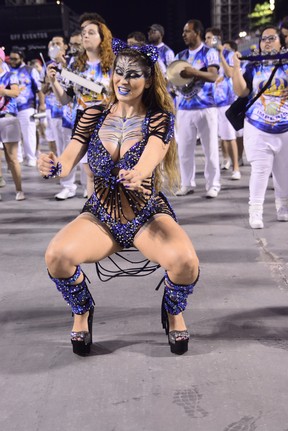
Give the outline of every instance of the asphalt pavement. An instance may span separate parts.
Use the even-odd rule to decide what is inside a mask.
[[[161,431],[288,431],[288,330],[288,223],[276,221],[272,184],[268,187],[264,209],[264,229],[252,230],[248,223],[248,187],[250,168],[247,164],[241,168],[242,178],[238,181],[230,180],[231,171],[222,172],[222,190],[216,199],[206,199],[203,175],[204,161],[201,148],[197,146],[197,187],[193,196],[169,197],[180,223],[192,239],[200,260],[201,278],[185,312],[185,319],[191,335],[188,352],[180,357],[171,353],[160,323],[160,308],[162,291],[154,291],[164,272],[160,269],[144,278],[124,278],[104,283],[98,279],[94,265],[82,265],[90,280],[96,304],[93,328],[93,343],[91,355],[85,358],[73,355],[69,338],[72,321],[71,312],[47,275],[44,259],[45,249],[55,233],[78,214],[84,203],[80,185],[76,197],[62,202],[55,201],[53,195],[61,190],[57,180],[47,181],[41,179],[35,168],[23,166],[23,186],[27,200],[16,202],[11,176],[2,162],[7,185],[1,189],[0,216],[0,264],[1,268],[0,309],[1,334],[0,339],[0,431]]]

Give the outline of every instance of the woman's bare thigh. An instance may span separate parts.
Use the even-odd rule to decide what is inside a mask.
[[[52,251],[54,253],[58,251],[60,254],[64,254],[72,260],[74,264],[96,262],[122,249],[116,242],[107,228],[90,213],[82,213],[75,219],[57,233],[48,246],[48,253]]]
[[[134,245],[150,260],[159,264],[166,269],[170,269],[171,261],[181,255],[190,256],[198,262],[194,247],[189,237],[183,229],[171,216],[165,215],[159,215],[144,227],[136,236],[134,240]]]

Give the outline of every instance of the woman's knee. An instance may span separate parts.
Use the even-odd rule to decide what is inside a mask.
[[[168,271],[177,275],[181,275],[185,274],[185,278],[193,280],[197,277],[199,269],[199,261],[197,256],[194,250],[187,250],[184,248],[180,250],[172,250],[166,258],[166,264],[165,266]]]
[[[68,276],[70,275],[71,269],[69,269],[75,266],[73,254],[71,248],[59,243],[59,242],[52,241],[49,245],[46,251],[45,256],[45,261],[49,272],[55,277],[66,276],[66,272],[68,272]]]

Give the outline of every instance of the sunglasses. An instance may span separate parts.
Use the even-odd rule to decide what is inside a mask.
[[[265,36],[261,37],[261,41],[264,42],[273,42],[277,40],[278,39],[278,35],[271,35],[269,36]]]

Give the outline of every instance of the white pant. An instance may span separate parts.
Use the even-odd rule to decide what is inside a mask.
[[[288,164],[288,132],[280,134],[272,134],[261,131],[246,121],[244,127],[244,144],[247,160],[251,165],[251,171],[249,187],[249,204],[263,204],[268,183],[271,172],[273,176],[275,199],[288,199],[288,172],[287,168]]]
[[[228,141],[236,139],[236,131],[228,120],[225,114],[226,110],[230,107],[228,106],[222,106],[217,108],[218,116],[218,133],[219,137],[223,140],[228,140]]]
[[[36,161],[36,124],[35,120],[30,118],[35,112],[35,108],[28,108],[17,113],[17,117],[19,120],[21,129],[22,139],[23,150],[24,156],[27,160]]]
[[[178,110],[176,117],[176,126],[175,135],[178,146],[178,151],[182,186],[196,186],[195,179],[195,152],[197,137],[200,138],[205,157],[205,164],[204,175],[206,182],[206,191],[213,187],[220,191],[221,186],[220,181],[219,153],[218,144],[218,132],[217,109],[215,107],[196,110]]]
[[[57,151],[57,155],[60,156],[70,141],[71,137],[72,130],[67,128],[62,128],[62,118],[51,118],[51,126],[55,140]],[[71,191],[76,191],[77,187],[75,180],[77,167],[74,167],[70,173],[70,174],[65,177],[60,179],[60,183],[62,187],[69,189]]]
[[[51,115],[51,111],[50,109],[46,109],[46,118],[47,124],[45,132],[46,138],[48,142],[51,142],[55,141],[55,137],[54,136],[52,127],[51,122],[52,120]]]

